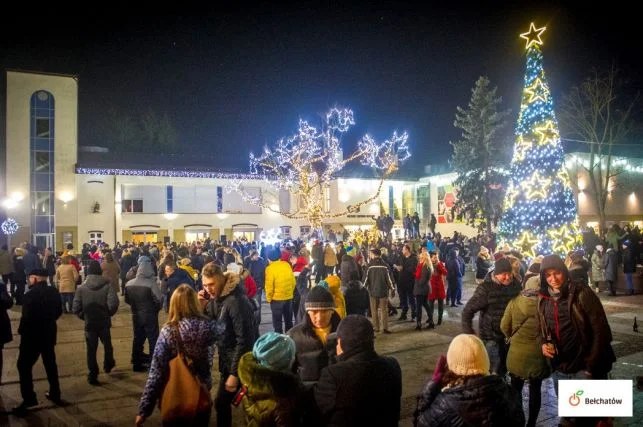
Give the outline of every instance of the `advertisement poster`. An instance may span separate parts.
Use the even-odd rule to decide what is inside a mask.
[[[438,223],[462,223],[462,221],[457,219],[458,212],[455,206],[457,199],[457,189],[451,183],[446,185],[437,187],[438,199],[438,214],[437,219]]]

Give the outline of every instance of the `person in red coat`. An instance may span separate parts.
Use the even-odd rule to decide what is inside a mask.
[[[438,319],[437,324],[441,326],[444,306],[444,301],[446,297],[445,284],[445,279],[447,272],[445,265],[441,262],[439,260],[436,252],[430,252],[430,258],[433,265],[433,272],[430,278],[430,283],[431,291],[428,297],[429,304],[428,321],[428,328],[435,328],[433,321],[434,306],[436,299],[438,302]]]

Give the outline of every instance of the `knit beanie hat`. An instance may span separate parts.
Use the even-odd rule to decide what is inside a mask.
[[[372,347],[375,337],[373,327],[370,321],[365,317],[361,315],[347,315],[339,324],[337,330],[337,336],[341,341],[342,350],[345,352],[358,347],[364,346],[368,346]]]
[[[450,343],[447,354],[447,361],[448,369],[455,374],[463,376],[484,375],[488,375],[490,370],[490,361],[485,347],[482,341],[476,335],[468,334],[459,334]]]
[[[507,258],[501,258],[495,262],[495,266],[494,270],[493,275],[499,275],[503,273],[513,273],[513,271],[511,263]]]
[[[335,304],[334,299],[332,295],[328,290],[321,286],[317,285],[310,290],[306,298],[305,305],[306,311],[313,310],[335,310]]]
[[[275,262],[273,261],[277,261],[281,259],[281,253],[280,248],[276,246],[266,251],[269,260]]]
[[[287,335],[274,332],[268,332],[260,337],[255,343],[253,347],[253,355],[259,364],[269,369],[279,371],[285,371],[289,370],[295,358],[296,350],[294,341]]]

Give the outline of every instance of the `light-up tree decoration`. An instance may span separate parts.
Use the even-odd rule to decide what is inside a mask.
[[[250,154],[250,174],[260,179],[265,179],[278,190],[284,190],[295,196],[296,204],[294,211],[287,211],[267,201],[260,195],[249,194],[244,188],[244,181],[240,179],[232,180],[230,188],[239,192],[244,201],[280,214],[291,219],[306,219],[314,229],[321,231],[323,221],[359,211],[361,207],[372,202],[379,197],[384,180],[396,171],[400,163],[409,158],[410,154],[407,144],[408,136],[406,132],[399,134],[395,131],[391,138],[379,144],[368,134],[358,141],[357,148],[352,154],[344,157],[340,137],[349,130],[355,123],[352,109],[331,108],[327,114],[321,128],[315,127],[300,119],[298,132],[292,136],[279,139],[272,149],[266,146],[261,155]],[[339,211],[329,212],[325,207],[325,191],[329,191],[330,183],[347,164],[359,161],[363,166],[368,166],[379,171],[379,184],[375,193],[366,199],[350,205]]]
[[[516,131],[516,139],[511,167],[510,180],[505,196],[504,205],[504,214],[499,226],[500,239],[529,257],[534,257],[540,253],[555,253],[564,255],[580,245],[581,235],[578,225],[577,211],[568,175],[564,166],[564,155],[560,141],[558,126],[554,111],[552,98],[544,73],[541,35],[545,31],[545,27],[537,29],[532,22],[528,32],[520,35],[527,40],[526,47],[527,64],[520,111]]]

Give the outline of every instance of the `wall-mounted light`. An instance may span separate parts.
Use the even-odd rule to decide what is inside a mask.
[[[218,219],[223,220],[227,218],[228,218],[228,214],[222,213],[217,213],[216,215]]]
[[[63,203],[65,208],[66,206],[67,208],[67,203],[73,199],[73,196],[71,192],[65,191],[66,192],[61,192],[59,198]]]
[[[634,191],[629,195],[629,199],[628,197],[630,203],[635,203],[637,198],[636,199],[636,195]]]
[[[4,207],[7,209],[12,209],[16,207],[17,207],[18,203],[17,201],[11,198],[6,198],[8,199],[3,200],[2,205]]]
[[[11,195],[11,199],[15,201],[15,202],[19,202],[25,199],[23,193],[19,192],[13,192]]]
[[[178,214],[172,213],[166,213],[165,215],[164,213],[164,218],[171,221],[177,218],[178,216]]]
[[[338,196],[338,200],[342,203],[345,203],[349,201],[350,199],[350,194],[346,191],[341,191]]]

